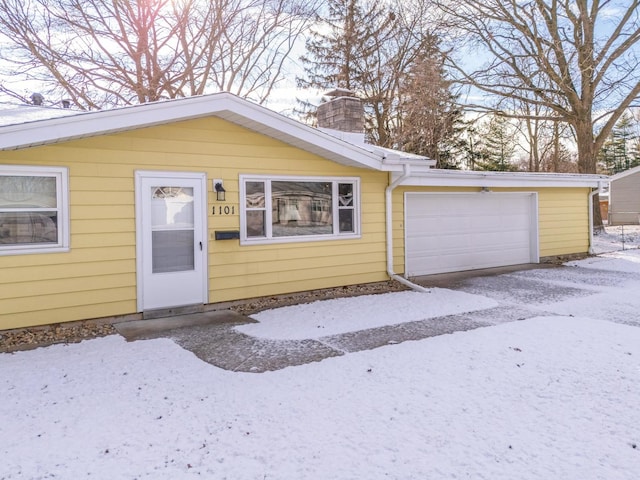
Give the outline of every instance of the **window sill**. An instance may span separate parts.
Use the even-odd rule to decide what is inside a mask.
[[[361,234],[342,234],[340,235],[324,235],[292,237],[262,238],[241,239],[240,244],[242,246],[278,244],[301,243],[335,241],[361,239]]]
[[[5,248],[7,249],[0,248],[0,256],[8,256],[23,255],[38,254],[61,253],[66,253],[70,251],[70,247],[60,246],[56,246],[36,247],[32,246],[27,248]]]

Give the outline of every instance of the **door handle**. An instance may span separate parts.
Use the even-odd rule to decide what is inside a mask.
[[[203,248],[203,243],[201,242],[199,242],[200,249],[202,252]]]

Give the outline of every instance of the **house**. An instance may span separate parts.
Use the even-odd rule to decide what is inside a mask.
[[[365,144],[354,100],[339,93],[323,106],[321,129],[312,128],[228,93],[194,97],[0,126],[0,330],[92,318],[137,319],[175,311],[184,305],[206,310],[229,301],[353,284],[384,281],[392,277],[411,285],[408,278],[427,274],[535,262],[545,257],[584,253],[590,249],[591,197],[606,177],[590,175],[438,171],[430,159]]]
[[[608,221],[609,225],[640,224],[640,167],[635,167],[628,170],[623,171],[610,177],[608,215]]]

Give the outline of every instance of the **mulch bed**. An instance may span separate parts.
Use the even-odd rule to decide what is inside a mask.
[[[48,325],[28,328],[0,331],[0,352],[11,352],[31,349],[56,344],[76,343],[84,340],[116,334],[116,330],[112,324],[104,320],[89,320],[83,321]],[[327,299],[393,292],[407,290],[407,286],[395,281],[389,281],[376,283],[338,287],[292,294],[257,298],[234,303],[229,309],[248,316],[263,310]]]
[[[67,324],[56,324],[12,330],[0,331],[0,352],[9,352],[32,349],[42,346],[46,346],[59,343],[76,343],[86,339],[95,338],[110,335],[117,333],[112,324],[108,323],[92,321],[85,321],[81,322],[71,322]]]

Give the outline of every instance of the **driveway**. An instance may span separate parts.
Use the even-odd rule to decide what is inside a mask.
[[[580,266],[527,266],[414,278],[415,283],[431,288],[447,288],[495,300],[495,307],[343,333],[301,340],[259,338],[238,331],[237,327],[257,321],[251,318],[231,311],[217,311],[152,320],[116,324],[117,331],[128,340],[167,337],[208,363],[230,371],[257,372],[271,371],[388,345],[541,316],[570,315],[572,302],[589,298],[598,305],[598,298],[625,282],[640,282],[640,273],[588,268]],[[633,314],[626,315],[614,309],[611,320],[640,326],[640,320]],[[605,305],[602,310],[612,311],[611,305]]]

